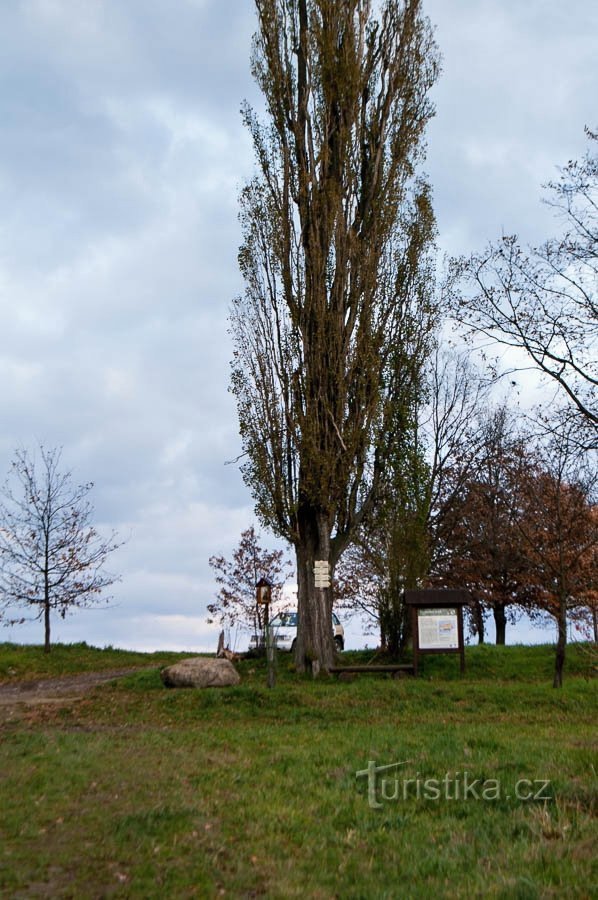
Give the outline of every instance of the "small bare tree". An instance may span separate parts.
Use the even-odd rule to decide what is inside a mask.
[[[25,622],[30,616],[14,617],[7,613],[13,606],[34,614],[33,619],[44,619],[45,651],[50,652],[50,616],[53,609],[63,617],[73,608],[85,607],[99,601],[101,591],[119,578],[102,570],[108,554],[121,545],[113,532],[107,540],[102,538],[91,524],[93,508],[87,497],[94,484],[73,485],[71,472],[59,472],[61,450],[40,447],[41,466],[37,469],[35,460],[24,450],[17,450],[12,466],[14,489],[8,480],[1,493],[3,499],[0,503],[0,613],[6,625]]]
[[[259,579],[266,578],[272,583],[274,602],[280,599],[282,588],[291,568],[291,562],[284,559],[284,550],[265,550],[259,545],[260,537],[252,525],[242,533],[240,541],[230,561],[222,556],[213,556],[209,559],[219,590],[216,600],[208,605],[208,623],[217,622],[224,627],[237,626],[252,628],[258,638],[265,639],[264,609],[256,601],[256,585]]]

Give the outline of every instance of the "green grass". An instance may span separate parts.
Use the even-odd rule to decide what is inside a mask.
[[[552,648],[476,647],[467,649],[467,673],[460,678],[457,659],[429,657],[421,679],[393,680],[384,676],[360,676],[352,682],[307,680],[293,675],[288,657],[279,657],[277,687],[268,691],[263,661],[240,661],[241,686],[223,690],[166,690],[156,669],[139,672],[99,689],[73,705],[28,707],[6,716],[0,727],[0,892],[9,897],[302,897],[325,898],[495,897],[499,898],[589,897],[596,893],[595,849],[598,838],[596,823],[596,686],[587,647],[571,647],[563,691],[551,689]],[[434,799],[425,795],[424,780],[448,777],[451,797],[465,774],[482,785],[498,784],[501,795],[485,799]],[[386,796],[392,798],[398,777],[399,797],[386,800],[377,782],[374,809],[369,805],[367,778],[355,778],[372,761],[379,765],[409,761],[387,777]],[[515,787],[522,779],[546,781],[546,801],[518,800]],[[72,670],[88,666],[90,648],[62,648]],[[0,672],[11,649],[0,646]],[[368,656],[345,654],[363,663]]]
[[[42,646],[0,643],[0,682],[19,680],[33,680],[92,671],[140,666],[167,665],[188,654],[161,652],[151,654],[108,647],[101,649],[90,646],[84,642],[68,645],[54,644],[50,653],[45,653]]]

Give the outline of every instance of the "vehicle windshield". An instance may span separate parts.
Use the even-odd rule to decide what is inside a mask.
[[[297,612],[281,612],[271,621],[271,626],[275,628],[283,627],[297,627]]]
[[[282,612],[278,614],[271,620],[270,625],[275,628],[288,627],[297,628],[297,611],[291,611],[289,612]],[[340,621],[337,616],[333,612],[332,617],[333,624],[336,626],[340,625]]]

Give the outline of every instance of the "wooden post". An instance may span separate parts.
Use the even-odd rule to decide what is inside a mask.
[[[417,677],[418,673],[419,649],[419,637],[417,615],[417,610],[415,606],[411,606],[412,636],[413,654],[414,676]]]
[[[274,652],[274,643],[272,639],[272,634],[269,622],[269,604],[265,604],[265,609],[264,615],[266,644],[267,670],[267,685],[269,689],[273,688],[276,682],[276,678]]]
[[[458,614],[458,629],[459,635],[460,657],[460,673],[464,675],[465,669],[464,635],[463,622],[463,609],[461,605],[457,606]]]
[[[261,578],[256,585],[256,602],[264,607],[264,619],[266,646],[267,670],[267,683],[269,688],[274,688],[276,679],[275,672],[275,650],[269,622],[269,607],[271,600],[272,583],[265,578]]]

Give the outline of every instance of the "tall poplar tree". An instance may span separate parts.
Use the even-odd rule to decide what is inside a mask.
[[[247,289],[232,307],[231,326],[235,347],[231,388],[237,400],[245,459],[242,470],[262,521],[294,546],[297,560],[299,628],[296,649],[296,666],[316,673],[332,664],[334,652],[331,627],[332,590],[314,587],[314,561],[328,561],[331,571],[376,500],[386,462],[402,442],[397,407],[409,408],[418,389],[435,316],[430,255],[435,228],[428,184],[416,172],[423,155],[423,133],[433,110],[427,95],[438,74],[438,56],[430,25],[422,14],[420,0],[381,0],[376,18],[370,0],[256,0],[258,30],[253,44],[252,71],[266,102],[265,122],[247,106],[243,112],[254,143],[258,172],[242,191],[240,216],[245,236],[239,259]]]

